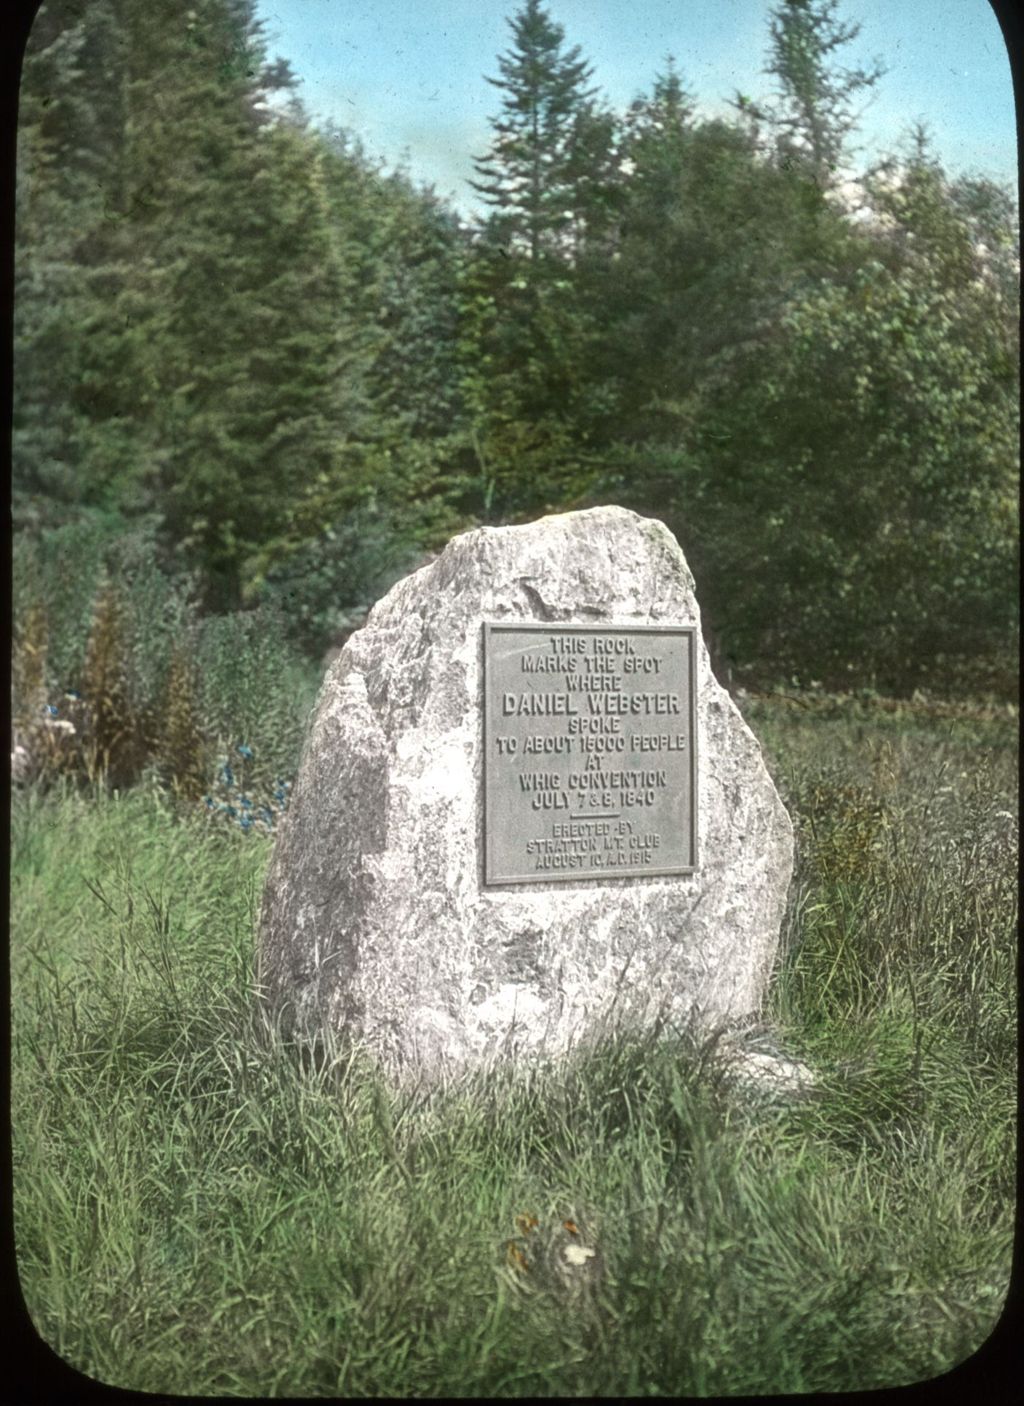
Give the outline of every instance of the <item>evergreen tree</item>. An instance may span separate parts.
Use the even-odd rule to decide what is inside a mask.
[[[503,93],[502,114],[491,121],[496,135],[489,155],[475,164],[482,181],[469,183],[499,211],[492,228],[508,247],[524,248],[533,264],[544,254],[562,249],[562,232],[570,220],[574,193],[574,141],[578,119],[596,90],[585,86],[593,70],[580,56],[578,47],[564,50],[564,29],[553,21],[539,0],[528,0],[509,22],[513,37],[513,49],[497,59],[501,77],[486,79]]]
[[[692,124],[696,107],[694,95],[687,89],[674,57],[670,55],[666,58],[664,71],[655,75],[650,96],[642,95],[634,100],[627,115],[628,158],[635,169],[647,165],[644,156],[648,146],[653,150],[651,164],[665,162],[677,154]]]
[[[778,81],[778,95],[769,119],[776,132],[778,156],[804,170],[823,193],[834,185],[845,153],[847,139],[859,121],[856,99],[867,95],[886,69],[878,60],[867,66],[842,67],[836,56],[860,34],[861,25],[844,23],[838,18],[839,0],[781,0],[772,11],[770,21],[771,49],[767,72]]]
[[[335,474],[318,474],[294,506],[287,533],[264,555],[267,592],[284,603],[308,647],[321,652],[334,633],[413,565],[426,549],[444,541],[466,521],[458,502],[465,494],[465,443],[456,352],[460,275],[465,235],[457,220],[430,191],[417,189],[402,171],[387,175],[346,132],[332,127],[316,135],[316,160],[322,164],[329,228],[339,279],[330,312],[338,338],[340,382],[347,405]]]
[[[677,77],[670,71],[656,80],[653,95],[634,104],[625,150],[632,171],[625,183],[617,249],[605,283],[602,318],[605,332],[597,344],[607,350],[601,378],[616,405],[607,432],[630,442],[680,443],[697,426],[704,389],[717,378],[728,377],[730,361],[742,347],[755,342],[768,351],[776,320],[793,286],[829,262],[842,230],[839,215],[823,209],[808,218],[807,187],[793,172],[763,161],[750,133],[737,124],[694,120]]]
[[[374,179],[364,199],[372,220],[365,236],[364,258],[375,265],[374,277],[363,280],[364,303],[360,315],[375,332],[369,386],[377,417],[405,437],[420,440],[444,438],[456,428],[461,417],[456,360],[459,279],[466,240],[456,217],[429,191],[417,190],[405,175],[398,172],[386,180]]]
[[[462,331],[463,387],[480,480],[477,510],[490,517],[533,513],[579,495],[587,478],[588,362],[596,325],[583,297],[578,271],[582,258],[607,240],[615,171],[615,123],[593,101],[595,90],[586,85],[592,71],[576,47],[566,50],[564,32],[537,0],[530,0],[510,21],[515,45],[498,60],[501,78],[489,80],[504,93],[502,114],[492,121],[496,135],[489,156],[476,164],[484,180],[472,184],[495,209],[482,230],[464,279]]]
[[[87,10],[62,0],[51,0],[37,15],[24,55],[19,112],[15,241],[13,487],[14,520],[20,526],[52,522],[107,497],[100,461],[105,457],[89,390],[100,349],[93,324],[101,304],[89,275],[96,264],[109,266],[114,256],[102,246],[109,227],[122,149],[122,85],[109,78],[116,39],[116,8],[112,0],[99,0]]]
[[[293,121],[270,123],[259,137],[259,159],[246,160],[246,131],[206,155],[220,167],[216,182],[207,184],[201,146],[196,166],[181,174],[181,193],[192,192],[187,215],[175,225],[165,222],[163,262],[177,316],[171,358],[164,364],[163,453],[156,484],[169,535],[208,575],[216,604],[229,607],[257,587],[268,564],[300,531],[320,528],[323,498],[333,499],[346,473],[345,445],[360,429],[361,404],[357,380],[346,376],[339,261],[316,143]]]
[[[612,111],[589,101],[579,110],[574,123],[570,154],[566,166],[568,210],[569,217],[566,228],[566,254],[575,268],[589,258],[604,263],[614,251],[618,216],[621,207],[622,189],[620,123]]]
[[[159,451],[147,466],[147,486],[163,518],[166,536],[188,563],[204,569],[210,605],[232,606],[259,581],[264,555],[285,532],[290,512],[310,482],[334,472],[335,424],[340,412],[335,323],[335,269],[316,150],[297,119],[270,116],[269,96],[288,87],[288,74],[267,63],[251,0],[204,0],[176,11],[132,5],[135,34],[131,97],[137,117],[131,128],[129,175],[138,191],[134,224],[141,251],[153,264],[159,322],[149,364]],[[155,171],[161,178],[152,191],[138,188]]]
[[[284,65],[268,62],[251,0],[173,0],[155,7],[140,0],[53,0],[41,13],[25,63],[19,160],[16,331],[15,507],[20,525],[63,521],[72,510],[148,514],[160,522],[163,547],[204,575],[207,605],[229,606],[259,591],[265,573],[349,515],[398,492],[404,501],[431,499],[459,409],[454,353],[460,233],[438,203],[310,130],[296,104],[282,112],[291,79]]]

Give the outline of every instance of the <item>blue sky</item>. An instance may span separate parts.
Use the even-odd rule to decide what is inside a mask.
[[[331,118],[361,138],[369,152],[392,166],[404,162],[417,180],[432,184],[466,211],[473,210],[472,159],[486,153],[490,138],[488,118],[499,110],[500,95],[482,76],[497,74],[496,55],[510,47],[506,17],[518,7],[518,0],[256,0],[270,55],[287,59],[301,82],[300,96],[314,119]],[[839,17],[862,25],[860,37],[843,52],[844,65],[879,56],[889,67],[861,121],[859,163],[893,148],[910,123],[921,118],[930,126],[938,153],[950,173],[973,171],[1008,181],[1016,180],[1016,143],[1010,70],[1001,31],[987,0],[844,0]],[[550,0],[547,9],[594,67],[593,81],[619,111],[649,86],[668,52],[673,54],[704,115],[720,114],[737,88],[754,97],[769,95],[771,82],[762,72],[767,58],[769,0]]]

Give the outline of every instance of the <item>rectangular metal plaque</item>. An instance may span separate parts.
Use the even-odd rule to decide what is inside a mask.
[[[484,882],[488,885],[557,880],[573,881],[692,873],[697,867],[695,676],[695,627],[602,625],[484,624]]]

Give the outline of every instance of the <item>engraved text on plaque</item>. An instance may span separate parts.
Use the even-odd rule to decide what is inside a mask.
[[[684,874],[696,870],[695,636],[693,627],[484,624],[484,882],[491,884]]]

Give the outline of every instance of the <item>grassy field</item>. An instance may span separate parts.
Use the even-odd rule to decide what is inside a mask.
[[[1017,718],[1008,710],[941,712],[839,700],[747,699],[744,705],[799,829],[798,873],[769,1017],[784,1047],[818,1071],[818,1095],[789,1105],[753,1105],[729,1090],[715,1064],[679,1037],[654,1046],[622,1039],[559,1070],[536,1066],[463,1084],[434,1099],[392,1093],[340,1051],[310,1068],[259,1023],[252,995],[254,927],[270,839],[178,813],[153,788],[110,794],[21,790],[12,809],[12,1111],[16,1242],[23,1295],[39,1333],[69,1364],[104,1382],[155,1392],[224,1395],[700,1395],[861,1389],[929,1379],[973,1353],[994,1327],[1007,1293],[1015,1210]]]

